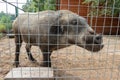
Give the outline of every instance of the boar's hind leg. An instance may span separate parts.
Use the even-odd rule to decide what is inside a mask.
[[[25,46],[27,54],[30,61],[35,62],[37,61],[33,58],[31,51],[31,46],[32,45],[26,44],[26,48]]]
[[[14,64],[17,68],[19,65],[19,59],[20,49],[22,44],[22,40],[20,35],[15,35],[15,43],[16,49],[15,56],[15,60]]]

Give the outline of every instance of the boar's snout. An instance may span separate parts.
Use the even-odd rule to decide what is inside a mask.
[[[97,44],[101,44],[103,42],[102,35],[100,34],[96,34],[98,35],[89,35],[85,36],[84,40],[86,41],[86,44],[94,44],[92,43]]]
[[[95,36],[94,43],[97,44],[101,44],[103,41],[102,36],[103,35],[99,34]]]
[[[85,41],[85,43],[84,48],[85,48],[90,51],[96,52],[99,51],[104,47],[103,42],[103,36],[100,34],[95,34],[97,35],[93,34],[91,35],[89,35],[85,36],[83,41]]]

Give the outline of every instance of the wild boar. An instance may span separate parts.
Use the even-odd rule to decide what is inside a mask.
[[[57,10],[59,11],[45,10],[47,11],[43,11],[34,13],[24,13],[20,15],[14,20],[13,25],[13,29],[15,36],[16,53],[15,54],[15,64],[17,68],[19,65],[19,60],[20,48],[23,41],[26,43],[26,51],[28,55],[28,58],[32,61],[36,61],[33,57],[30,50],[32,45],[34,46],[38,46],[41,50],[43,54],[43,66],[47,67],[51,67],[50,56],[52,51],[55,50],[69,46],[74,44],[75,45],[79,46],[86,49],[90,51],[96,52],[102,49],[104,45],[103,44],[102,34],[97,34],[88,24],[85,18],[74,13],[68,10]]]

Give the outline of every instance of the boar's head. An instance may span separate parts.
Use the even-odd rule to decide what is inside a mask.
[[[102,44],[103,40],[103,38],[101,34],[97,34],[88,24],[85,18],[82,17],[70,11],[66,10],[61,10],[56,13],[61,15],[59,17],[56,21],[57,24],[51,27],[51,33],[56,34],[60,34],[58,35],[62,37],[59,37],[59,44],[74,44],[81,47],[86,49],[90,51],[96,52],[102,49],[104,45]]]

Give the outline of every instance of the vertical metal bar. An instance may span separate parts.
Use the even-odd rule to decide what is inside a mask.
[[[15,17],[19,16],[18,15],[18,9],[19,8],[15,7]]]

